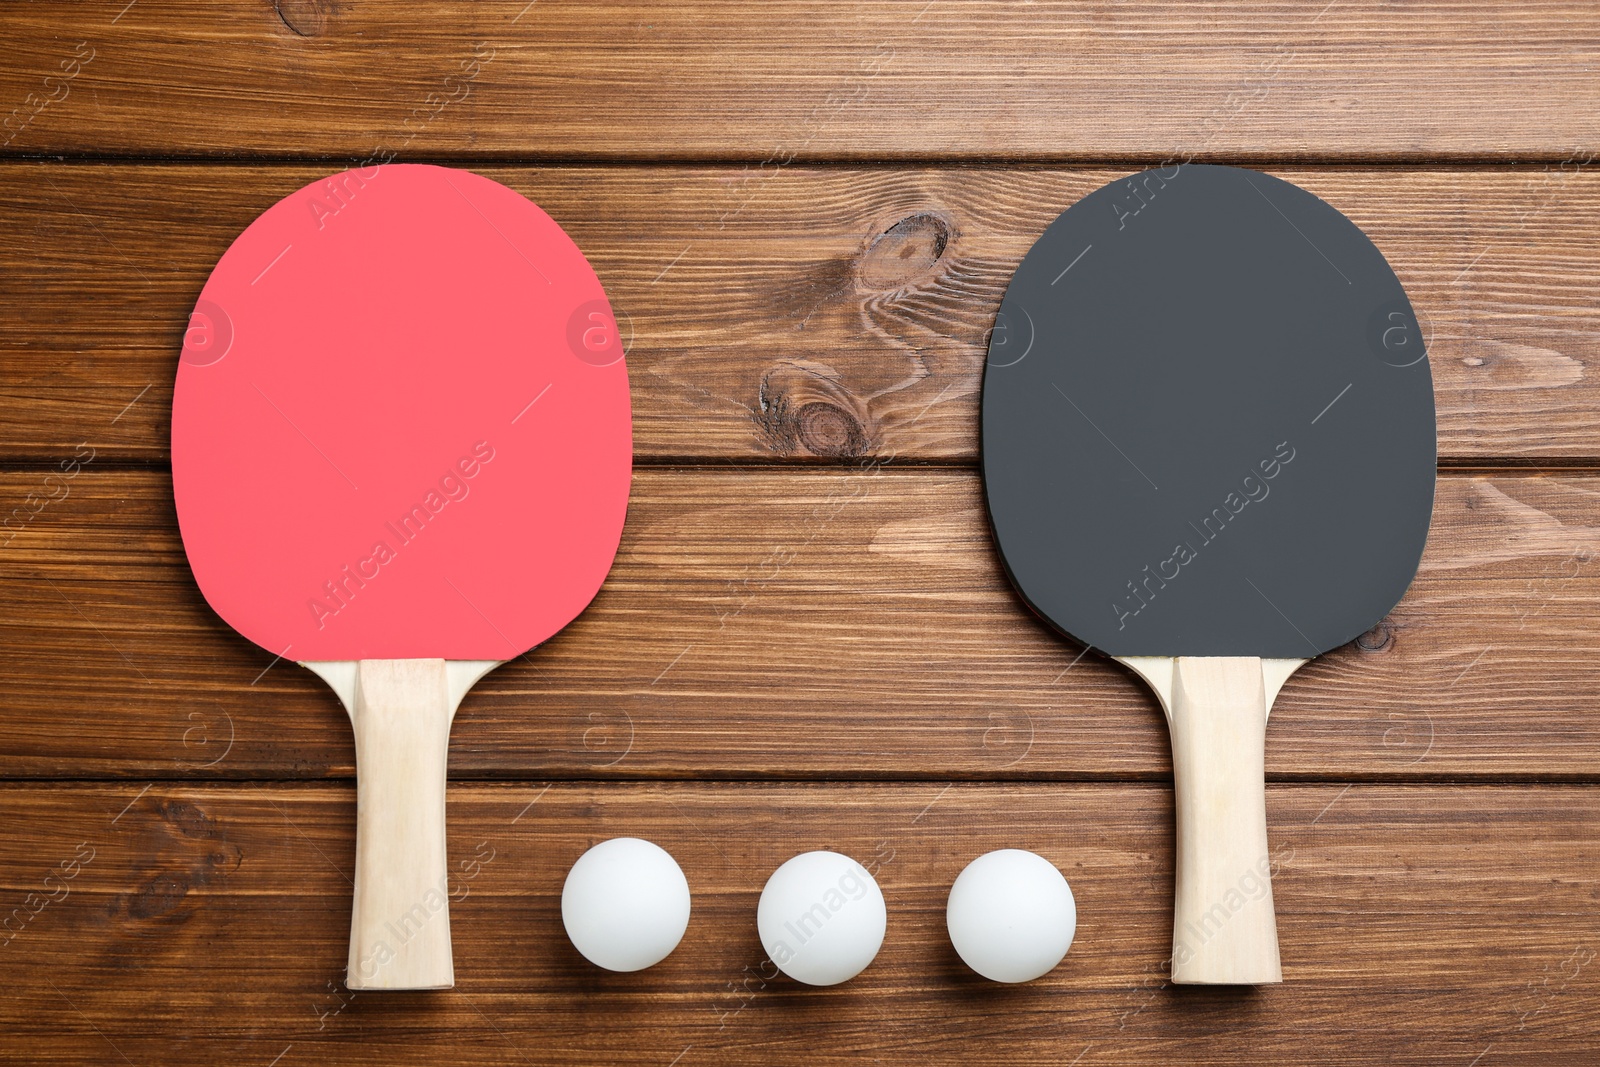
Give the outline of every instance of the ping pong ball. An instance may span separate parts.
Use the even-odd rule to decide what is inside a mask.
[[[691,910],[689,886],[681,869],[671,855],[657,845],[641,839],[624,837],[607,840],[589,849],[575,863],[565,879],[562,896],[562,920],[572,944],[589,961],[605,969],[622,972],[638,971],[660,962],[679,944],[686,930]]]
[[[1006,849],[981,855],[965,868],[951,887],[947,907],[947,926],[953,945],[963,961],[977,973],[996,982],[1014,983],[1030,981],[1047,973],[1063,959],[1073,940],[1076,927],[1075,899],[1065,878],[1047,859],[1026,850]]]
[[[791,858],[772,874],[761,893],[757,914],[758,935],[771,961],[788,976],[807,985],[826,986],[841,983],[857,975],[871,963],[882,945],[886,928],[886,906],[881,892],[871,875],[852,858],[830,851],[812,851]]]

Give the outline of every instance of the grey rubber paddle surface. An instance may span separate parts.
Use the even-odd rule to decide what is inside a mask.
[[[1046,230],[1018,268],[1001,305],[989,348],[982,396],[982,465],[989,512],[1003,562],[1026,603],[1055,627],[1110,655],[1310,657],[1349,641],[1382,619],[1408,588],[1424,546],[1432,510],[1436,457],[1433,393],[1423,331],[1398,280],[1377,247],[1344,215],[1309,192],[1262,173],[1230,167],[1181,164],[1108,184],[1071,207]]]

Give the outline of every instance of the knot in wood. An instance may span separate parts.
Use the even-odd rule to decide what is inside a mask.
[[[951,236],[951,227],[945,219],[933,213],[917,213],[904,218],[876,237],[861,255],[858,275],[863,286],[877,290],[893,290],[903,288],[931,272],[943,256]]]
[[[833,368],[804,361],[785,361],[770,368],[762,378],[756,418],[769,447],[781,454],[808,453],[817,457],[846,458],[863,455],[871,445],[871,430],[867,405],[843,386]]]
[[[1387,618],[1356,639],[1357,647],[1365,652],[1378,652],[1387,651],[1394,643],[1394,632]]]
[[[273,0],[273,6],[280,19],[289,30],[301,37],[314,37],[322,35],[335,11],[333,0]]]

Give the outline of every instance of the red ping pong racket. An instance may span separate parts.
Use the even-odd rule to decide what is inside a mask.
[[[982,461],[989,512],[1005,568],[1028,605],[1053,626],[1129,666],[1155,690],[1169,722],[1177,813],[1177,858],[1172,977],[1176,983],[1267,983],[1281,978],[1270,874],[1264,783],[1265,726],[1272,700],[1294,669],[1370,629],[1400,600],[1418,567],[1432,510],[1436,457],[1431,374],[1414,309],[1380,251],[1347,217],[1312,194],[1265,174],[1228,167],[1183,164],[1121,179],[1083,198],[1050,226],[1021,263],[1003,300],[989,349],[982,399]]]
[[[248,640],[319,673],[344,701],[356,738],[358,825],[348,986],[354,989],[446,988],[453,984],[444,821],[448,733],[458,703],[480,676],[556,634],[592,601],[620,543],[631,477],[630,399],[622,344],[602,286],[581,252],[555,221],[521,195],[477,174],[432,166],[391,165],[344,172],[307,186],[268,209],[235,240],[211,274],[192,315],[175,386],[172,434],[173,487],[184,546],[199,587],[214,610]]]

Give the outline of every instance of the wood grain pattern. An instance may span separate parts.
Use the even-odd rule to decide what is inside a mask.
[[[864,455],[965,462],[975,458],[977,404],[988,333],[1011,273],[1038,235],[1063,208],[1126,170],[895,168],[487,167],[480,170],[533,198],[565,226],[591,259],[629,333],[636,450],[642,462],[687,458],[847,460]],[[0,211],[21,221],[0,249],[1,456],[54,460],[85,440],[114,458],[165,459],[173,375],[188,314],[209,272],[233,238],[269,205],[333,167],[33,165],[0,165]],[[1430,332],[1442,457],[1454,463],[1600,460],[1600,376],[1590,371],[1600,357],[1600,173],[1551,165],[1519,169],[1454,171],[1272,168],[1348,213],[1387,254]]]
[[[1598,140],[1600,12],[1580,0],[1530,0],[1512,5],[1461,3],[1398,9],[1377,0],[1298,5],[1241,0],[1202,5],[1088,0],[1024,4],[914,0],[860,6],[804,0],[757,4],[453,0],[425,6],[346,4],[315,0],[106,1],[75,6],[6,4],[2,28],[9,52],[0,97],[19,109],[1,136],[11,152],[366,154],[377,148],[434,155],[638,158],[843,158],[1050,159],[1188,153],[1242,157],[1553,158]],[[44,82],[81,41],[94,57],[64,84]]]
[[[895,0],[882,4],[482,0],[380,5],[327,0],[93,0],[0,6],[0,556],[0,964],[0,1064],[963,1064],[1590,1065],[1600,1060],[1597,976],[1600,558],[1600,256],[1600,6],[1572,0],[1490,3]],[[567,228],[594,264],[629,332],[638,475],[619,564],[594,606],[560,637],[487,677],[464,704],[452,735],[449,835],[458,989],[424,994],[351,994],[342,987],[356,829],[350,725],[324,683],[234,636],[201,601],[181,555],[166,469],[171,384],[190,307],[227,243],[262,210],[316,176],[388,156],[468,165],[530,196]],[[973,466],[983,348],[1010,273],[1049,220],[1108,179],[1172,157],[1259,165],[1322,196],[1364,228],[1394,265],[1430,335],[1443,465],[1434,527],[1421,575],[1402,604],[1368,635],[1299,671],[1275,703],[1267,737],[1267,804],[1285,984],[1253,991],[1168,984],[1175,841],[1166,729],[1142,682],[1032,620],[998,572]],[[965,970],[943,932],[944,893],[965,861],[998,847],[1035,848],[1064,869],[1080,903],[1079,939],[1063,965],[1038,983],[1000,989]],[[753,929],[760,884],[790,854],[827,846],[875,870],[892,912],[883,955],[853,983],[817,991],[773,977]],[[636,975],[603,975],[579,959],[559,928],[560,879],[586,846],[623,833],[656,839],[683,863],[696,897],[688,937],[662,965]]]
[[[860,471],[692,469],[638,471],[617,565],[593,606],[553,641],[484,678],[464,702],[452,732],[451,765],[456,776],[1145,777],[1168,774],[1168,741],[1158,708],[1140,680],[1034,621],[1002,577],[989,538],[976,472],[895,468]],[[1277,697],[1268,734],[1267,769],[1274,775],[1407,777],[1600,774],[1600,724],[1592,704],[1600,683],[1600,484],[1592,475],[1444,476],[1422,573],[1401,605],[1367,636],[1302,668]],[[88,470],[0,552],[5,608],[0,618],[0,691],[7,693],[8,721],[0,747],[8,775],[314,777],[351,774],[351,731],[333,695],[318,679],[235,636],[202,602],[181,551],[164,473]],[[42,477],[32,472],[0,476],[2,499],[21,499]]]
[[[216,1064],[456,1064],[800,1064],[1233,1063],[1433,1065],[1586,1064],[1600,1051],[1591,1022],[1600,1010],[1595,958],[1600,818],[1582,786],[1280,785],[1268,789],[1285,984],[1256,990],[1174,987],[1165,980],[1174,845],[1169,790],[1144,784],[927,784],[455,784],[449,804],[458,988],[426,995],[353,994],[341,990],[353,844],[353,794],[347,786],[31,785],[0,788],[0,819],[28,834],[0,836],[4,915],[25,909],[6,929],[7,996],[0,998],[1,1063]],[[889,903],[889,931],[879,958],[850,984],[810,990],[773,975],[754,931],[755,904],[766,875],[793,853],[823,846],[851,853],[873,872]],[[1059,865],[1072,884],[1081,914],[1075,944],[1059,968],[1035,983],[1003,988],[969,973],[948,944],[942,915],[950,881],[972,857],[997,847],[1032,848]],[[559,887],[571,862],[594,842],[627,833],[657,840],[680,860],[695,896],[685,941],[658,967],[628,976],[597,971],[567,944],[559,922]],[[28,893],[57,897],[32,913]]]

